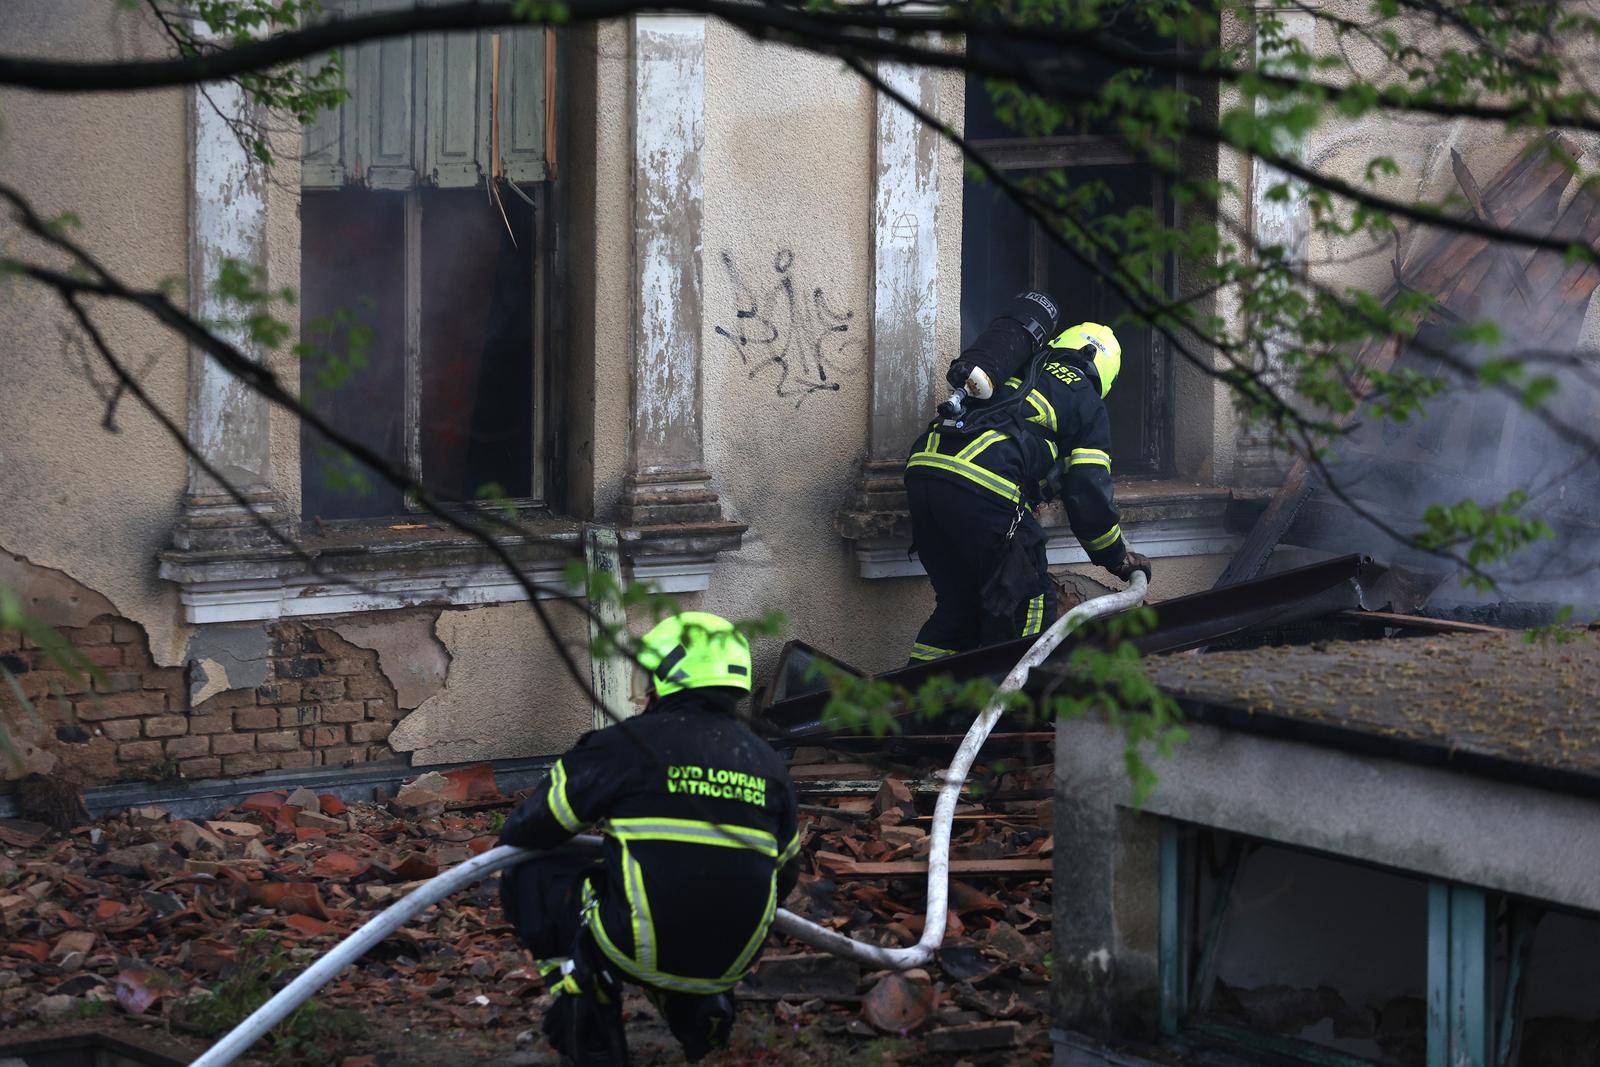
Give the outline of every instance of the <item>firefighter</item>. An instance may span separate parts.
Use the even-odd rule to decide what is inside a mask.
[[[752,690],[749,643],[729,622],[711,613],[687,612],[665,619],[642,638],[635,694],[647,696],[644,714],[586,735],[553,766],[549,778],[506,820],[501,843],[547,850],[592,827],[604,836],[603,861],[554,856],[524,863],[502,874],[501,898],[509,920],[536,960],[555,998],[543,1027],[565,1063],[626,1064],[627,1056],[620,1011],[622,982],[637,983],[660,1011],[692,1063],[727,1042],[735,1011],[730,991],[758,959],[776,910],[797,881],[797,800],[783,760],[736,716],[737,702]]]
[[[925,662],[987,644],[1034,635],[1055,619],[1055,597],[1046,562],[1046,539],[1032,509],[1059,492],[1072,530],[1092,561],[1126,582],[1136,570],[1151,575],[1150,561],[1127,547],[1113,499],[1109,419],[1104,401],[1120,369],[1121,348],[1111,329],[1088,321],[1056,333],[1055,304],[1042,293],[1021,294],[950,367],[949,380],[958,390],[976,380],[1002,381],[986,399],[970,400],[959,391],[915,442],[905,476],[915,548],[934,587],[936,607],[917,635],[910,662]]]

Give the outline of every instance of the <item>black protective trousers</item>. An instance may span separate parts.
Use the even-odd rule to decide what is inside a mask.
[[[620,981],[592,939],[581,917],[582,883],[591,877],[596,887],[604,885],[604,868],[591,857],[553,855],[507,868],[501,875],[501,902],[508,920],[539,965],[548,989],[559,977],[556,961],[575,958],[579,983],[587,989],[596,984],[620,990]],[[683,1047],[688,1060],[694,1063],[714,1049],[726,1044],[733,1019],[733,1002],[729,993],[706,996],[648,988],[644,990]],[[554,1034],[548,1020],[546,1030],[552,1041],[572,1062],[620,1065],[627,1063],[619,1004],[601,1012],[600,1026],[616,1029],[610,1043],[625,1050],[619,1055],[596,1055],[596,1047],[607,1044],[605,1037],[582,1037],[582,1031],[596,1027],[593,1020],[574,1028],[557,1021]],[[552,1012],[573,1009],[570,997],[558,997]],[[590,1046],[583,1050],[562,1047],[575,1037]],[[606,980],[598,983],[594,976],[597,971],[605,972]]]
[[[1048,575],[1045,538],[1032,512],[1024,508],[1018,521],[1017,506],[979,486],[967,487],[947,478],[912,471],[907,474],[906,483],[915,549],[932,584],[937,604],[920,630],[910,660],[915,663],[1034,634],[1055,621],[1055,591]],[[1038,578],[998,612],[985,611],[982,592],[1006,553],[1007,534],[1016,520],[1015,536],[1025,548]]]

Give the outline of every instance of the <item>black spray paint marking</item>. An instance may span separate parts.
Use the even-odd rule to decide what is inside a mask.
[[[796,408],[809,396],[819,392],[839,392],[838,374],[861,349],[861,339],[850,336],[853,311],[832,309],[821,287],[814,288],[807,299],[799,295],[792,271],[795,257],[792,249],[780,248],[774,256],[773,269],[779,280],[758,297],[742,277],[729,251],[723,251],[720,257],[737,300],[734,328],[717,325],[714,332],[734,345],[752,380],[764,372],[775,373],[776,396],[794,399]]]

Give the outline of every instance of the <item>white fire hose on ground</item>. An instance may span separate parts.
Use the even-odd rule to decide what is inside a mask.
[[[908,947],[886,948],[852,939],[781,908],[776,912],[773,928],[802,942],[871,967],[902,970],[927,964],[941,945],[947,924],[949,847],[955,805],[975,757],[1002,714],[1005,696],[1022,688],[1031,670],[1046,660],[1072,630],[1084,622],[1135,607],[1144,599],[1148,579],[1137,571],[1127,589],[1080,603],[1046,630],[1004,679],[995,695],[973,723],[946,772],[937,803],[931,832],[926,915],[919,943]],[[296,978],[190,1065],[194,1067],[225,1067],[345,969],[395,931],[435,903],[497,871],[538,857],[537,851],[502,844],[431,879],[370,920]],[[593,834],[574,837],[577,846],[598,849],[602,840]]]
[[[903,970],[926,965],[941,946],[947,926],[949,849],[955,807],[973,761],[1002,714],[1005,696],[1022,688],[1032,669],[1049,657],[1071,631],[1088,620],[1130,609],[1142,602],[1148,583],[1143,572],[1136,572],[1127,589],[1086,601],[1074,608],[1047,629],[1008,674],[970,728],[945,773],[931,826],[926,914],[920,939],[914,946],[889,948],[858,941],[780,908],[773,923],[775,929],[805,943],[871,967]]]

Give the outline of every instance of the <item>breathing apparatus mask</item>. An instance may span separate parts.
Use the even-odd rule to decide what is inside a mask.
[[[948,421],[960,421],[969,399],[988,400],[993,396],[997,384],[1012,376],[1045,346],[1059,331],[1059,309],[1054,300],[1042,292],[1026,291],[1013,297],[1006,308],[950,366],[946,379],[955,391],[939,406],[938,413]]]

